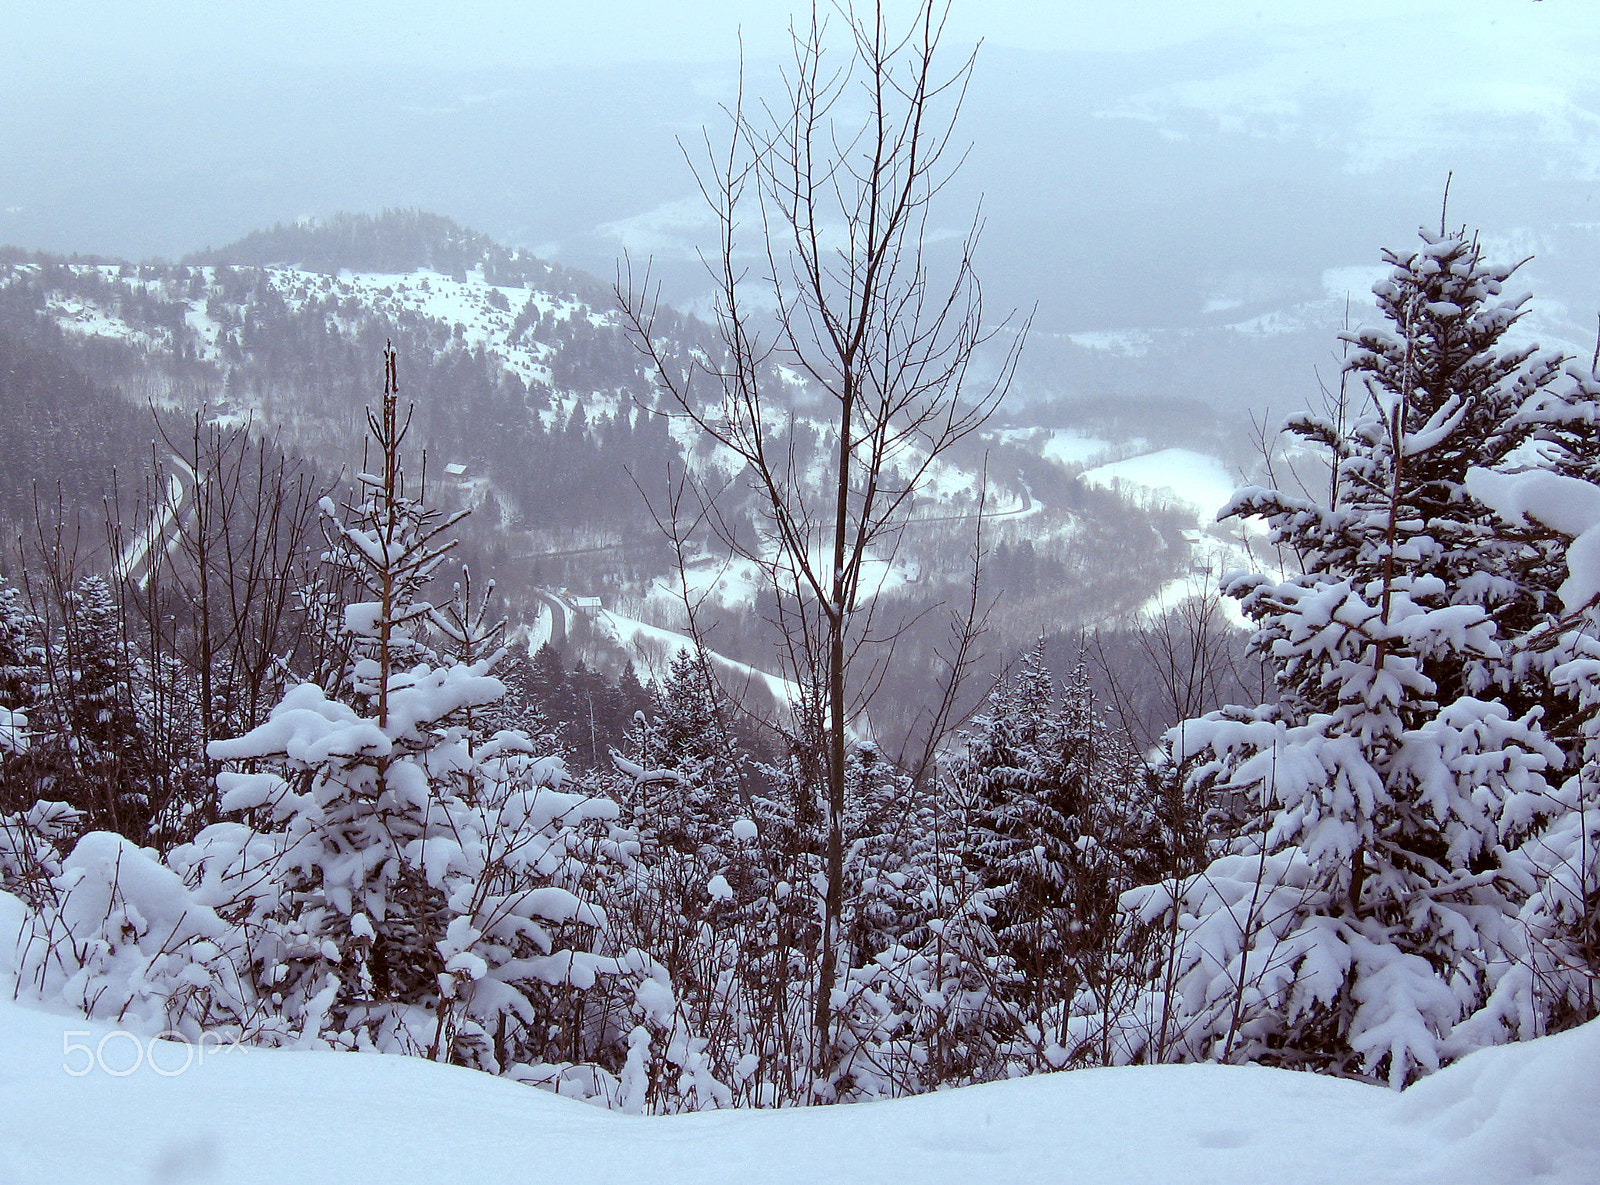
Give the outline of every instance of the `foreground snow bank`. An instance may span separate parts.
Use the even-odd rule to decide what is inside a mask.
[[[1383,1088],[1286,1071],[1200,1065],[1075,1072],[946,1092],[896,1102],[778,1112],[714,1112],[667,1118],[629,1118],[472,1071],[397,1056],[261,1050],[211,1051],[196,1065],[185,1046],[157,1044],[155,1062],[119,1078],[134,1062],[134,1042],[92,1022],[33,1011],[8,1000],[0,1003],[0,1181],[385,1182],[548,1180],[644,1183],[886,1182],[1071,1181],[1078,1185],[1193,1182],[1540,1182],[1576,1185],[1600,1180],[1600,1024],[1541,1041],[1478,1052],[1399,1096]]]
[[[1575,1030],[1533,1041],[1481,1050],[1409,1088],[1392,1106],[1390,1122],[1413,1129],[1443,1148],[1434,1175],[1424,1178],[1468,1182],[1600,1182],[1600,1023],[1599,1019]]]

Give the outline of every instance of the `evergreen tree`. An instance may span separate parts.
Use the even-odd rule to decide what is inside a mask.
[[[676,654],[665,677],[653,689],[654,718],[635,721],[637,761],[643,766],[675,775],[641,782],[629,804],[637,826],[659,844],[691,852],[707,844],[723,850],[729,846],[731,822],[747,813],[740,799],[739,760],[725,726],[729,710],[711,676],[708,657],[703,651],[686,649]]]
[[[8,584],[0,584],[0,812],[25,811],[38,798],[25,756],[31,744],[30,714],[36,717],[35,705],[45,678],[45,655],[42,623],[24,604],[19,590]]]
[[[560,656],[549,643],[545,641],[534,654],[527,677],[527,683],[532,700],[547,718],[558,725],[568,723],[576,719],[576,700],[572,692],[570,679]]]
[[[1118,940],[1117,905],[1120,893],[1157,872],[1163,847],[1159,814],[1150,800],[1144,768],[1124,736],[1104,721],[1081,664],[1059,696],[1045,663],[1042,639],[994,693],[991,711],[978,719],[964,758],[954,769],[968,812],[968,852],[982,884],[996,891],[994,927],[1012,975],[1005,994],[1019,1009],[1025,1042],[1034,1045],[1035,1061],[1059,1068],[1079,1041],[1068,1034],[1081,995],[1102,1012],[1116,972],[1111,965]]]
[[[1397,1086],[1451,1055],[1453,1026],[1484,1002],[1504,966],[1515,959],[1514,918],[1522,892],[1504,870],[1505,852],[1526,838],[1549,805],[1545,775],[1564,760],[1541,720],[1548,685],[1513,641],[1554,607],[1559,544],[1505,531],[1466,483],[1471,467],[1510,468],[1539,430],[1540,408],[1583,399],[1555,355],[1502,344],[1524,303],[1501,296],[1511,270],[1485,262],[1475,241],[1463,234],[1431,236],[1411,255],[1388,254],[1392,275],[1374,289],[1390,325],[1353,333],[1349,372],[1364,381],[1369,403],[1348,420],[1302,417],[1290,429],[1331,449],[1333,478],[1327,503],[1265,490],[1242,490],[1230,512],[1264,516],[1276,543],[1297,556],[1304,572],[1286,579],[1235,577],[1228,590],[1258,625],[1253,644],[1276,669],[1281,703],[1250,710],[1224,709],[1173,732],[1178,759],[1192,761],[1190,787],[1252,806],[1254,820],[1229,851],[1199,876],[1176,879],[1129,897],[1139,916],[1181,935],[1163,972],[1172,987],[1153,1038],[1157,1055],[1259,1060],[1381,1074]]]
[[[1457,1029],[1456,1044],[1462,1048],[1539,1035],[1589,1021],[1600,1014],[1600,764],[1600,563],[1600,487],[1592,457],[1593,435],[1568,431],[1587,422],[1573,412],[1587,411],[1590,423],[1600,409],[1599,399],[1587,407],[1553,407],[1559,431],[1552,435],[1569,448],[1543,450],[1546,466],[1509,474],[1480,468],[1468,474],[1471,492],[1495,506],[1511,531],[1532,531],[1565,544],[1567,579],[1558,591],[1565,612],[1520,638],[1520,649],[1548,674],[1565,727],[1560,738],[1567,752],[1566,777],[1545,800],[1548,821],[1503,860],[1506,874],[1526,896],[1518,915],[1516,957],[1497,969],[1493,991],[1482,1008]],[[1581,386],[1595,390],[1595,375],[1585,374]]]
[[[1080,807],[1076,786],[1067,783],[1053,677],[1043,664],[1043,641],[1023,656],[1018,670],[1004,680],[991,697],[991,711],[977,720],[963,761],[955,771],[970,813],[968,849],[984,884],[1003,890],[996,927],[1023,977],[1037,987],[1059,976],[1058,957],[1067,922],[1064,896]]]
[[[1559,541],[1509,529],[1466,486],[1468,469],[1518,467],[1531,443],[1549,438],[1563,419],[1581,418],[1594,393],[1575,378],[1559,352],[1505,344],[1529,297],[1506,298],[1503,289],[1516,269],[1486,261],[1475,238],[1464,232],[1437,236],[1422,232],[1423,246],[1411,254],[1384,252],[1393,272],[1373,289],[1386,322],[1344,335],[1353,348],[1345,370],[1367,393],[1362,408],[1336,407],[1332,416],[1298,415],[1286,429],[1329,454],[1332,481],[1326,502],[1258,488],[1240,491],[1228,513],[1265,519],[1276,545],[1293,555],[1303,573],[1298,586],[1321,589],[1346,581],[1370,593],[1384,622],[1398,593],[1421,607],[1475,606],[1496,623],[1500,639],[1520,635],[1555,608],[1561,570]],[[1520,711],[1542,699],[1542,677],[1515,663],[1510,649],[1494,644],[1487,649],[1456,646],[1418,657],[1438,703],[1464,695],[1494,694]],[[1316,670],[1284,663],[1279,682],[1293,712],[1327,709],[1338,697]],[[1600,445],[1593,441],[1563,455],[1594,457]],[[1278,638],[1272,635],[1257,638],[1264,651]],[[1274,616],[1266,607],[1254,615],[1259,623]],[[1266,581],[1235,586],[1237,596]]]
[[[116,602],[103,578],[90,575],[80,580],[65,596],[65,618],[49,644],[45,666],[47,688],[33,724],[39,738],[28,758],[40,797],[61,799],[82,813],[88,823],[143,842],[152,823],[146,756],[149,748],[137,704],[138,662],[122,635],[122,621]]]
[[[937,878],[935,863],[940,823],[927,794],[917,790],[910,776],[882,754],[877,745],[869,741],[856,746],[848,762],[845,828],[847,851],[843,921],[843,954],[848,965],[857,968],[896,944],[913,945],[924,933],[928,918],[920,896],[925,885]]]
[[[24,604],[20,590],[0,580],[0,704],[15,709],[25,709],[34,702],[44,677],[44,654],[42,626],[38,618]]]

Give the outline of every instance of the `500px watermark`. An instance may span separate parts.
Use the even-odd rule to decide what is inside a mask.
[[[81,1078],[97,1071],[113,1077],[127,1077],[147,1065],[152,1072],[164,1077],[175,1077],[213,1057],[238,1047],[238,1040],[209,1032],[202,1032],[196,1040],[174,1030],[168,1030],[149,1038],[124,1030],[107,1031],[93,1044],[80,1039],[95,1036],[90,1030],[68,1030],[63,1033],[63,1070],[70,1076]]]

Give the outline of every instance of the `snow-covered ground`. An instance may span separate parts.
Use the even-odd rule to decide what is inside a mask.
[[[531,659],[541,646],[552,641],[554,622],[553,612],[547,604],[539,602],[529,623],[512,631],[509,644],[518,649],[525,649],[527,656]]]
[[[1089,483],[1118,489],[1127,494],[1143,491],[1185,504],[1195,513],[1197,528],[1184,532],[1190,543],[1190,567],[1151,595],[1140,609],[1141,615],[1159,613],[1190,597],[1216,592],[1222,575],[1234,569],[1272,573],[1283,579],[1281,564],[1268,547],[1260,521],[1248,519],[1218,523],[1215,516],[1245,481],[1231,474],[1220,459],[1190,449],[1169,448],[1094,467],[1081,475]],[[1250,626],[1233,600],[1223,596],[1221,603],[1224,616],[1237,627]]]
[[[703,555],[690,561],[682,572],[658,579],[650,591],[651,600],[668,611],[681,607],[685,584],[689,595],[696,603],[705,600],[726,607],[752,609],[764,580],[759,565],[753,560],[741,557],[722,557]]]
[[[1068,334],[1072,343],[1082,348],[1101,351],[1117,356],[1132,358],[1144,356],[1148,352],[1153,339],[1151,333],[1139,329],[1088,331]]]
[[[1051,432],[1041,447],[1041,454],[1046,459],[1062,465],[1074,465],[1085,464],[1110,448],[1109,442],[1098,438],[1084,436],[1065,430],[1056,430]]]
[[[899,1101],[800,1110],[715,1112],[673,1117],[627,1117],[477,1072],[405,1057],[355,1053],[207,1049],[201,1059],[190,1046],[139,1040],[80,1018],[50,1015],[12,1002],[9,983],[0,997],[0,1175],[5,1182],[344,1182],[545,1181],[764,1185],[791,1182],[873,1183],[1071,1182],[1075,1185],[1390,1183],[1591,1185],[1600,1178],[1600,1023],[1528,1044],[1483,1051],[1397,1095],[1381,1087],[1287,1071],[1206,1065],[1079,1071],[956,1090]]]

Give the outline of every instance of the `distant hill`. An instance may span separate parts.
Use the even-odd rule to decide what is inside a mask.
[[[432,271],[464,280],[469,273],[480,272],[486,283],[499,286],[534,287],[601,305],[611,304],[611,287],[595,277],[545,261],[521,249],[509,248],[444,216],[415,209],[387,209],[377,216],[360,213],[339,213],[325,219],[308,219],[255,231],[230,244],[189,254],[181,262],[188,266],[224,265],[295,269],[331,275],[344,271],[389,274]]]
[[[592,588],[599,568],[617,560],[595,544],[664,547],[629,473],[651,481],[682,463],[692,439],[672,436],[667,418],[655,413],[654,372],[632,344],[608,284],[505,247],[444,217],[417,211],[390,211],[377,217],[354,214],[259,232],[176,264],[105,262],[0,249],[0,327],[23,337],[51,336],[62,358],[107,386],[120,386],[147,421],[146,401],[165,411],[267,428],[330,474],[358,468],[383,345],[391,340],[399,352],[402,391],[416,409],[410,446],[428,452],[431,495],[479,508],[468,528],[485,536],[485,548],[510,559],[560,553],[527,578]],[[668,355],[718,350],[705,326],[664,308],[658,324]]]

